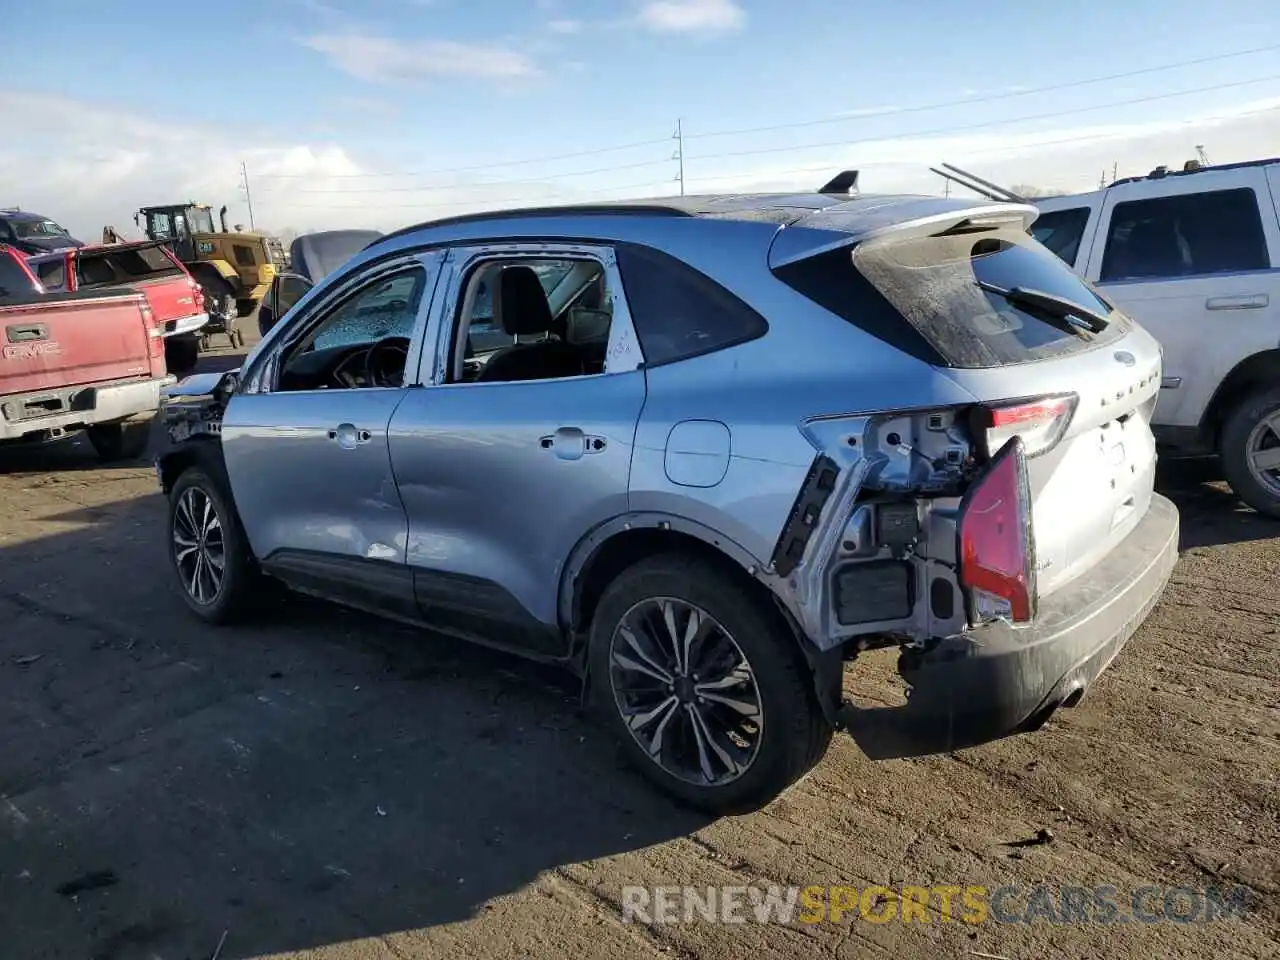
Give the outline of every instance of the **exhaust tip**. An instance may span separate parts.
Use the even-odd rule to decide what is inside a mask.
[[[1060,706],[1066,708],[1071,708],[1076,706],[1082,699],[1085,693],[1084,686],[1076,686],[1068,692],[1066,696],[1061,700]]]

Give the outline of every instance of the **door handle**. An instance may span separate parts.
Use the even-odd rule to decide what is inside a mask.
[[[328,431],[328,439],[335,442],[343,449],[353,449],[358,446],[369,443],[372,438],[372,432],[366,429],[359,429],[348,423],[344,423]]]
[[[1265,294],[1255,294],[1253,295],[1225,296],[1208,298],[1205,302],[1206,310],[1241,310],[1266,308],[1269,304],[1269,296]]]
[[[607,445],[607,440],[603,437],[585,434],[579,427],[561,427],[553,434],[542,436],[539,441],[540,447],[546,450],[553,450],[558,458],[572,460],[581,459],[584,455],[603,452]]]

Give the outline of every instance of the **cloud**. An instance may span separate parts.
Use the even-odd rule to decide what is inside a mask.
[[[1250,101],[1178,119],[1156,119],[1139,123],[1103,123],[1024,131],[1012,125],[1005,132],[985,131],[914,137],[887,137],[836,148],[798,150],[762,163],[740,165],[736,171],[725,167],[700,175],[701,162],[694,156],[687,161],[691,192],[746,191],[783,191],[812,189],[842,169],[860,169],[860,187],[867,193],[941,193],[943,181],[927,170],[941,162],[951,162],[1001,184],[1024,183],[1065,193],[1096,189],[1102,170],[1110,177],[1113,164],[1118,165],[1120,177],[1144,174],[1162,163],[1176,169],[1194,155],[1194,143],[1207,143],[1215,163],[1235,162],[1280,154],[1280,96]]]
[[[324,33],[301,38],[301,44],[328,57],[335,67],[357,78],[376,83],[421,82],[442,77],[465,77],[484,80],[503,81],[540,76],[541,70],[531,58],[515,50],[497,44],[475,44],[443,40],[404,41],[357,32],[353,33]]]
[[[573,159],[479,171],[409,175],[411,152],[422,169],[462,165],[488,148],[485,142],[468,143],[468,159],[431,155],[430,145],[371,139],[367,122],[352,127],[341,111],[330,112],[324,136],[289,125],[259,129],[193,121],[189,115],[150,115],[107,103],[85,102],[23,89],[0,89],[0,129],[23,130],[23,138],[0,140],[0,204],[16,203],[59,220],[84,240],[95,240],[107,223],[138,237],[130,217],[140,206],[194,199],[217,206],[228,203],[230,222],[250,222],[240,180],[240,160],[247,161],[257,227],[279,230],[360,227],[388,230],[435,217],[510,206],[670,195],[675,165],[567,176],[570,172],[608,166],[608,158]],[[1103,122],[1028,131],[1018,126],[934,136],[894,137],[756,158],[699,159],[693,147],[687,166],[690,192],[814,189],[841,169],[858,168],[865,192],[942,193],[945,184],[927,169],[946,160],[1002,184],[1022,183],[1062,191],[1095,189],[1101,172],[1118,162],[1120,176],[1145,173],[1161,163],[1179,168],[1201,142],[1218,164],[1280,154],[1280,96],[1168,119],[1153,118],[1139,123]],[[344,105],[366,114],[374,105],[354,98]],[[616,155],[618,164],[651,154]]]
[[[562,18],[552,20],[547,23],[547,29],[553,33],[568,35],[581,32],[583,25],[581,21],[573,19]]]
[[[641,6],[638,17],[639,22],[648,29],[661,33],[725,33],[740,30],[745,26],[746,13],[736,0],[648,0]]]

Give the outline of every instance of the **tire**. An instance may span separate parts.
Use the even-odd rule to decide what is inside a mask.
[[[168,372],[182,376],[194,371],[198,362],[199,351],[197,338],[185,335],[165,339],[165,356]]]
[[[1241,500],[1261,514],[1280,520],[1280,458],[1280,427],[1280,386],[1258,391],[1245,398],[1226,418],[1221,435],[1220,454],[1228,482]]]
[[[170,489],[168,519],[169,561],[180,592],[189,609],[200,619],[211,624],[227,624],[243,619],[255,611],[268,594],[265,581],[248,546],[247,538],[230,502],[224,483],[196,466],[181,474]],[[222,560],[221,578],[217,576],[217,560]],[[196,563],[202,567],[197,576]]]
[[[589,635],[589,668],[593,699],[631,760],[645,776],[683,803],[717,816],[759,810],[803,777],[823,757],[834,732],[818,704],[811,672],[792,633],[780,614],[746,585],[705,561],[677,553],[648,558],[627,569],[607,588],[596,609]],[[645,623],[660,629],[665,622],[660,606],[670,603],[677,634],[684,635],[691,609],[705,620],[689,651],[683,678],[669,647],[651,643],[662,631],[646,632]],[[721,749],[703,751],[713,775],[708,777],[694,737],[695,712]],[[675,684],[665,686],[648,671],[655,662],[665,676],[675,675]],[[635,721],[646,714],[651,719],[634,734],[623,710]],[[724,720],[734,720],[738,724],[736,745],[727,735]],[[657,760],[641,737],[651,746],[659,727],[663,728]],[[632,665],[645,656],[649,658],[639,671],[621,666],[615,653]],[[640,646],[641,656],[620,630],[625,623]],[[729,686],[707,686],[729,680],[734,673],[744,678]],[[723,755],[736,760],[737,772],[720,759]],[[656,704],[678,701],[660,715]],[[725,706],[726,697],[740,706],[734,711]],[[703,671],[701,684],[693,685],[699,669]]]
[[[245,341],[243,332],[239,329],[238,324],[234,324],[229,328],[228,335],[229,341],[232,347],[239,349],[244,347]]]
[[[108,462],[135,460],[143,456],[149,445],[152,421],[93,425],[86,429],[86,435],[101,460]]]

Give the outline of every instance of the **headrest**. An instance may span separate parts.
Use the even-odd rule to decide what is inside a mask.
[[[537,274],[533,268],[521,265],[505,267],[501,270],[492,308],[494,323],[501,326],[505,333],[514,336],[543,334],[550,330],[553,319],[547,298]]]

